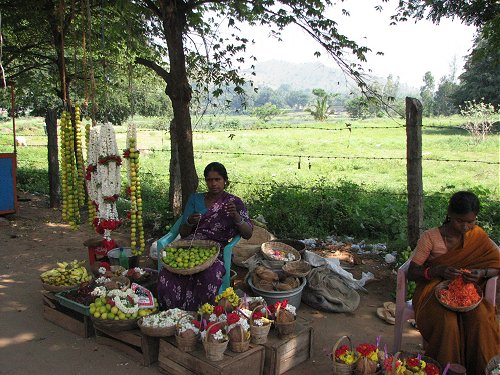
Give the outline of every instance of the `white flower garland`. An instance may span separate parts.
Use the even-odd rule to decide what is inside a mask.
[[[186,312],[183,310],[175,308],[155,314],[144,317],[142,323],[144,326],[149,327],[156,328],[173,327],[182,315],[184,315]]]
[[[87,153],[87,166],[97,166],[99,154],[99,127],[93,127],[90,129],[89,140],[89,149]],[[86,180],[88,193],[92,201],[97,202],[98,198],[99,183],[96,170],[91,173],[91,180]]]
[[[237,322],[228,326],[227,331],[229,332],[234,328],[239,325],[242,327],[245,332],[246,332],[250,329],[250,325],[248,323],[247,319],[243,318],[240,317],[240,320]]]
[[[91,293],[91,295],[99,297],[105,296],[107,291],[105,287],[103,286],[99,286],[95,288],[94,289]]]
[[[138,301],[138,297],[131,288],[124,291],[117,289],[113,290],[109,291],[108,296],[111,297],[114,302],[116,307],[124,313],[127,314],[133,314],[138,312],[139,308]],[[131,297],[134,304],[130,307],[125,306],[122,300],[128,301],[130,303],[128,297]]]
[[[182,324],[179,330],[180,333],[190,330],[191,330],[196,334],[200,333],[199,332],[199,329],[190,322],[187,322]]]
[[[111,280],[112,279],[102,276],[98,278],[94,281],[98,284],[104,284],[111,281]]]

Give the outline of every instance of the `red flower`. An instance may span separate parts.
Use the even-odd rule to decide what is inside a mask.
[[[268,309],[271,314],[274,314],[276,310],[276,307],[273,303],[272,305],[268,305]]]
[[[125,149],[123,153],[123,157],[125,158],[129,158],[130,154],[130,149]]]
[[[231,325],[239,321],[240,318],[238,314],[234,312],[227,315],[227,322],[230,326]]]
[[[221,329],[221,325],[218,323],[216,324],[215,324],[211,326],[210,325],[209,332],[210,334],[214,334]]]
[[[426,375],[438,375],[440,374],[439,369],[437,366],[431,363],[427,363],[425,368],[424,371]]]
[[[410,367],[420,367],[420,360],[417,358],[409,358],[407,359],[406,360],[406,364]]]
[[[133,268],[128,270],[126,275],[129,277],[133,276],[135,272],[135,271]]]
[[[103,239],[101,242],[101,246],[106,249],[108,250],[112,250],[112,249],[116,248],[116,244],[114,240],[113,239],[109,240]]]
[[[197,320],[193,320],[192,323],[193,325],[199,329],[201,326],[201,322]]]
[[[349,351],[349,347],[346,345],[344,345],[340,347],[335,351],[335,357],[337,357],[337,358]]]
[[[259,311],[255,311],[254,313],[253,311],[252,318],[255,320],[261,319],[263,317],[263,313]]]
[[[224,307],[220,305],[218,305],[214,307],[214,312],[217,317],[223,314],[224,312]]]
[[[110,269],[110,264],[106,262],[101,262],[100,265],[100,267],[104,267],[105,269],[109,271],[111,268]]]
[[[361,344],[356,347],[356,351],[362,356],[367,357],[374,352],[376,352],[377,349],[375,345],[371,344]]]

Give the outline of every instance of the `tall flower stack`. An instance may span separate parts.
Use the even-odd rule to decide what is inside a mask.
[[[104,235],[101,244],[105,249],[110,250],[116,247],[116,243],[111,237],[111,232],[117,229],[121,223],[119,219],[116,206],[116,202],[119,196],[121,183],[120,174],[121,159],[118,152],[114,130],[111,124],[107,123],[100,126],[100,128],[95,127],[90,130],[88,163],[86,176],[88,192],[97,210],[97,216],[94,221],[97,232]]]
[[[61,167],[62,209],[62,217],[73,229],[77,228],[80,221],[80,217],[79,204],[82,187],[78,180],[78,158],[83,158],[81,150],[80,132],[75,132],[71,119],[71,114],[67,111],[63,111],[61,115],[60,124],[60,143]],[[75,108],[75,112],[79,121],[80,113]],[[83,165],[83,160],[80,160],[80,165]],[[77,149],[75,154],[75,144]]]
[[[137,137],[135,124],[131,123],[128,126],[126,145],[127,148],[124,150],[123,157],[126,159],[128,182],[127,192],[130,196],[131,207],[130,208],[131,232],[131,247],[134,255],[139,255],[143,253],[145,247],[144,232],[142,214],[142,205],[141,188],[139,174],[139,152],[137,149]]]

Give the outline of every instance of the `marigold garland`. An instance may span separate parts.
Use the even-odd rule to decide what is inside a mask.
[[[467,307],[472,305],[478,302],[481,298],[474,284],[465,282],[461,275],[451,281],[446,289],[443,289],[438,292],[439,297],[442,302],[452,307]]]

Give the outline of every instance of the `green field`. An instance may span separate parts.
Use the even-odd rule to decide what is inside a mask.
[[[205,165],[212,161],[222,162],[227,168],[232,183],[229,190],[243,198],[248,205],[253,216],[262,215],[268,221],[270,229],[279,235],[297,238],[335,234],[386,241],[400,247],[405,237],[406,207],[406,136],[403,119],[371,119],[367,120],[333,119],[326,122],[314,122],[304,114],[287,114],[264,124],[249,116],[204,117],[201,121],[194,119],[195,163],[200,176]],[[482,224],[496,240],[500,239],[499,229],[492,224],[500,222],[499,185],[499,134],[490,135],[485,142],[477,143],[464,130],[457,128],[463,120],[457,116],[445,118],[430,118],[423,121],[423,172],[426,227],[438,224],[445,217],[446,201],[453,192],[463,189],[476,191],[483,202]],[[160,233],[168,223],[168,170],[170,141],[168,132],[153,129],[165,128],[169,121],[160,119],[135,118],[138,129],[138,148],[142,149],[141,162],[146,222],[150,228],[156,227]],[[43,119],[17,119],[18,135],[28,136],[28,147],[18,147],[19,188],[33,192],[47,193],[47,152],[45,147],[46,139],[43,130]],[[0,152],[10,151],[11,147],[4,144],[13,142],[9,122],[0,123]],[[119,148],[124,148],[126,127],[116,127]],[[346,123],[350,124],[351,131],[346,130]]]

